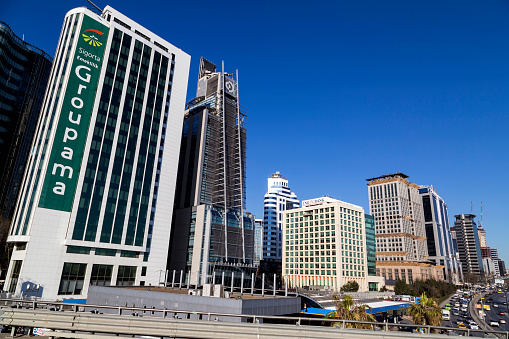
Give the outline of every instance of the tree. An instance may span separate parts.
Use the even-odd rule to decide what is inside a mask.
[[[341,298],[336,294],[333,295],[333,300],[335,304],[336,310],[327,314],[326,318],[332,319],[351,320],[360,321],[375,322],[376,320],[372,314],[368,314],[365,310],[369,308],[367,305],[363,304],[356,303],[354,299],[351,295],[347,295]],[[346,323],[345,327],[349,328],[370,329],[372,325],[368,324],[350,323]],[[341,323],[337,322],[333,322],[330,326],[334,326]]]
[[[381,287],[379,291],[382,292],[387,292],[388,290],[386,286],[384,285],[385,286]]]
[[[401,280],[397,280],[395,284],[394,291],[396,295],[409,295],[412,293],[411,289],[407,283],[405,281]]]
[[[474,284],[478,283],[480,279],[479,275],[474,274],[470,272],[466,272],[465,274],[464,272],[464,280],[465,282],[470,284]]]
[[[426,325],[439,326],[442,321],[442,313],[441,309],[435,300],[431,297],[427,297],[425,293],[423,293],[419,301],[411,306],[409,313],[412,317],[415,324],[421,325]]]
[[[341,287],[340,291],[343,292],[357,292],[359,289],[359,284],[355,281],[349,281]]]

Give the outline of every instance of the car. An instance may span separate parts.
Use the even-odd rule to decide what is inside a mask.
[[[459,316],[459,312],[455,310],[453,313],[454,316]]]
[[[477,324],[473,323],[474,324],[469,324],[470,329],[477,330],[479,330],[479,326]]]
[[[502,324],[506,324],[506,320],[503,319],[499,319],[499,323]]]
[[[454,306],[459,307],[460,305],[460,303],[459,302],[455,302]]]
[[[498,304],[494,304],[493,306],[494,308],[498,308],[499,307]]]
[[[465,329],[468,327],[464,324],[462,323],[460,324],[458,324],[458,328]]]
[[[498,312],[498,315],[504,316],[506,314],[503,312]]]
[[[507,305],[507,302],[503,302],[503,305]]]
[[[498,321],[492,321],[494,320],[490,321],[490,326],[493,327],[498,327],[500,326]]]

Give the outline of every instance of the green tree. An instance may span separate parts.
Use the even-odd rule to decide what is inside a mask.
[[[439,326],[442,322],[442,313],[441,309],[435,300],[431,297],[427,297],[425,293],[423,293],[418,303],[413,304],[409,311],[409,313],[412,317],[414,323],[420,325],[426,325]]]
[[[340,291],[343,292],[357,292],[359,289],[359,284],[355,281],[349,281],[341,287]]]
[[[379,291],[382,292],[387,292],[388,290],[388,288],[384,285],[385,286],[381,287]]]
[[[412,292],[411,288],[409,286],[405,281],[401,280],[397,280],[395,284],[394,291],[396,295],[410,295]]]
[[[356,303],[353,297],[349,295],[347,295],[342,298],[335,294],[333,296],[333,300],[335,304],[336,310],[327,314],[326,318],[333,319],[364,321],[375,322],[376,320],[374,316],[365,311],[370,308],[364,304]],[[346,323],[345,327],[350,328],[371,329],[372,325],[368,324],[350,323]],[[334,326],[342,323],[338,322],[334,322],[330,325]]]

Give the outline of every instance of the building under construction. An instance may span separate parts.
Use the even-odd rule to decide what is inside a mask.
[[[253,271],[254,222],[253,217],[244,215],[245,197],[245,169],[246,131],[244,125],[245,114],[238,100],[238,73],[234,75],[224,72],[224,62],[221,71],[217,71],[217,66],[203,58],[200,61],[199,76],[196,97],[187,103],[183,127],[178,171],[168,268],[184,272],[191,283],[203,284],[221,279],[229,284],[232,274],[239,279],[242,272],[249,273]]]

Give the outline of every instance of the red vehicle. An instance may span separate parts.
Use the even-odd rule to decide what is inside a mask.
[[[506,314],[503,312],[499,312],[498,315],[504,316]]]

